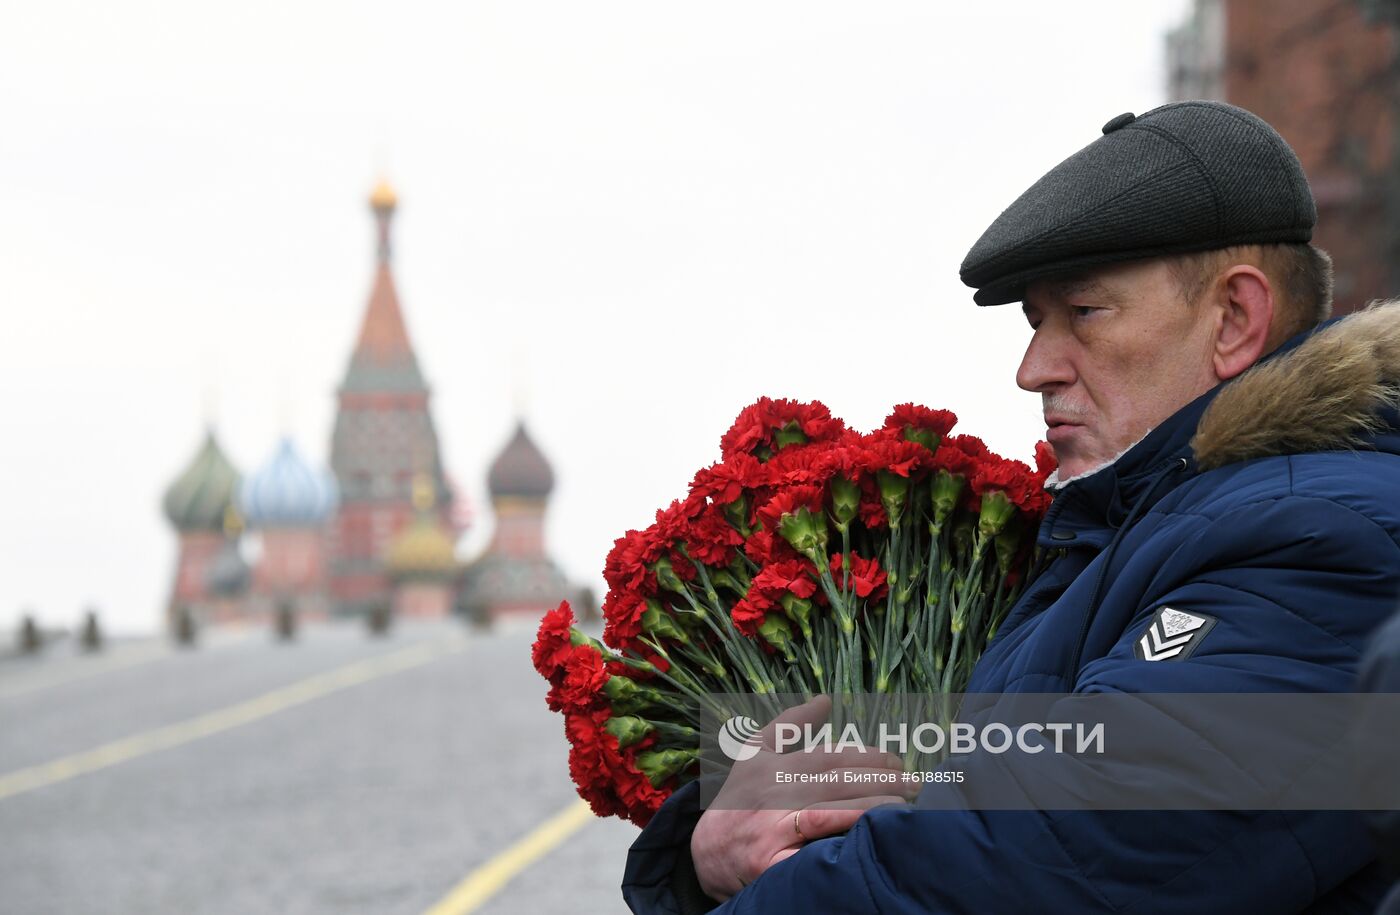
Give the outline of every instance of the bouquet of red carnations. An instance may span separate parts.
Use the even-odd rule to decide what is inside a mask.
[[[697,773],[699,714],[709,695],[727,693],[853,694],[858,693],[960,693],[985,645],[1031,576],[1035,531],[1050,501],[1043,484],[1055,464],[1045,443],[1036,444],[1036,468],[992,454],[975,436],[949,435],[955,415],[906,403],[895,408],[881,428],[865,435],[850,430],[821,404],[764,398],[744,410],[721,441],[721,461],[696,473],[687,497],[658,512],[654,525],[619,538],[606,561],[603,641],[578,631],[567,602],[545,616],[532,652],[535,667],[550,683],[548,706],[564,714],[571,776],[598,816],[617,814],[643,826],[672,791]]]

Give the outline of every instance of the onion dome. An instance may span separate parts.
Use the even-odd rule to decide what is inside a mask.
[[[539,499],[545,499],[552,490],[554,483],[553,473],[545,457],[526,432],[523,422],[519,422],[513,437],[493,463],[488,476],[488,488],[492,497],[509,497]]]
[[[200,530],[218,532],[224,529],[226,512],[232,504],[239,475],[217,443],[212,430],[209,430],[199,452],[188,466],[166,491],[163,501],[164,513],[177,530],[183,532]]]
[[[249,525],[255,527],[307,527],[319,525],[334,511],[337,503],[337,487],[329,473],[317,471],[303,459],[289,438],[284,438],[271,458],[253,474],[243,480],[238,489],[237,501],[240,512]]]
[[[390,543],[386,558],[386,565],[391,576],[397,579],[414,578],[436,579],[455,576],[458,570],[455,545],[431,511],[434,499],[434,486],[426,475],[420,474],[413,484],[413,499],[417,514],[416,520]]]
[[[241,595],[247,590],[251,580],[251,570],[241,555],[236,537],[228,537],[206,570],[205,584],[210,594],[221,597],[236,597]]]

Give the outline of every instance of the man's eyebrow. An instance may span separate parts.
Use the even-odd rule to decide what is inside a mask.
[[[1096,279],[1088,277],[1072,277],[1052,281],[1051,285],[1057,295],[1063,298],[1080,295],[1099,299],[1115,304],[1123,302],[1121,295]]]

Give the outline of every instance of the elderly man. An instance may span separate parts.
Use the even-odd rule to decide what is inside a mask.
[[[1021,302],[1032,333],[1016,382],[1042,397],[1048,439],[1059,459],[1054,500],[1037,541],[1056,558],[1013,609],[977,666],[969,691],[1050,693],[1343,692],[1352,689],[1360,651],[1400,597],[1400,305],[1383,305],[1330,322],[1331,264],[1309,241],[1317,213],[1299,162],[1281,137],[1258,117],[1224,103],[1184,102],[1110,120],[1101,137],[1048,172],[997,219],[968,254],[961,273],[981,306]],[[1093,811],[932,811],[887,804],[865,811],[705,811],[692,784],[673,796],[632,846],[623,892],[637,912],[729,911],[740,912],[1224,912],[1371,911],[1386,885],[1360,818],[1341,812]],[[1163,612],[1174,622],[1173,636],[1161,641]]]

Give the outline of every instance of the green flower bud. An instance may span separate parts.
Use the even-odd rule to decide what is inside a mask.
[[[1016,514],[1002,531],[995,536],[994,545],[999,571],[1004,576],[1009,572],[1020,545],[1023,525],[1020,516]]]
[[[914,442],[924,446],[931,451],[936,451],[942,438],[931,430],[918,428],[910,424],[906,424],[904,431],[904,437],[906,441]]]
[[[695,743],[699,732],[694,728],[684,725],[663,721],[654,722],[648,722],[656,731],[660,737],[667,739],[679,739],[688,743]]]
[[[785,592],[780,599],[780,603],[786,615],[792,620],[797,623],[804,637],[810,640],[813,636],[811,626],[810,619],[814,604],[810,599],[800,598],[790,592]]]
[[[722,588],[742,597],[747,594],[748,587],[740,583],[728,569],[718,569],[710,568],[709,573],[711,583],[717,589]]]
[[[751,584],[751,576],[745,564],[745,557],[737,553],[726,567],[726,571],[731,575],[737,586],[735,591],[741,595],[746,594]]]
[[[663,588],[678,593],[684,593],[686,589],[685,583],[677,576],[668,557],[663,556],[649,568],[656,574],[658,583]]]
[[[951,516],[956,508],[965,483],[965,478],[960,474],[951,474],[947,471],[941,469],[934,475],[931,496],[935,523],[941,525]]]
[[[824,551],[827,542],[828,532],[825,518],[816,516],[805,506],[800,508],[794,513],[783,515],[779,522],[779,532],[796,550],[812,558],[820,551]]]
[[[891,528],[896,528],[909,492],[910,482],[909,478],[889,471],[881,470],[877,476],[882,501],[889,519]]]
[[[669,638],[684,644],[689,642],[689,638],[673,616],[656,600],[647,598],[647,609],[642,613],[641,622],[643,631],[661,638]]]
[[[613,659],[613,650],[598,640],[583,633],[575,627],[569,629],[570,644],[574,646],[588,645],[603,656],[605,660]]]
[[[842,476],[838,475],[832,478],[830,485],[833,507],[833,515],[837,523],[842,525],[847,524],[857,517],[860,498],[860,490],[858,484]]]
[[[655,728],[651,723],[635,715],[624,715],[610,718],[604,725],[606,731],[618,739],[619,748],[624,748],[632,745],[644,739]]]
[[[977,527],[981,533],[988,536],[994,536],[1003,530],[1017,511],[1006,494],[998,489],[984,493],[981,499],[981,508]]]
[[[802,444],[808,441],[807,437],[796,420],[790,420],[784,427],[776,432],[774,436],[774,442],[778,450],[793,444]]]
[[[796,660],[791,649],[793,634],[791,625],[785,616],[777,614],[769,614],[758,628],[759,634],[772,646],[783,653],[788,660]]]
[[[749,509],[748,497],[742,493],[738,498],[722,507],[722,512],[727,522],[746,537],[752,532],[748,525]]]
[[[615,710],[624,713],[630,713],[655,705],[663,704],[665,700],[663,694],[654,688],[642,685],[624,676],[612,675],[605,684],[603,691]]]
[[[963,517],[956,522],[952,529],[952,544],[955,550],[961,552],[970,551],[973,545],[975,526],[970,519]]]
[[[651,783],[654,787],[660,787],[665,781],[696,761],[699,756],[699,750],[664,749],[644,751],[636,755],[636,767]]]

